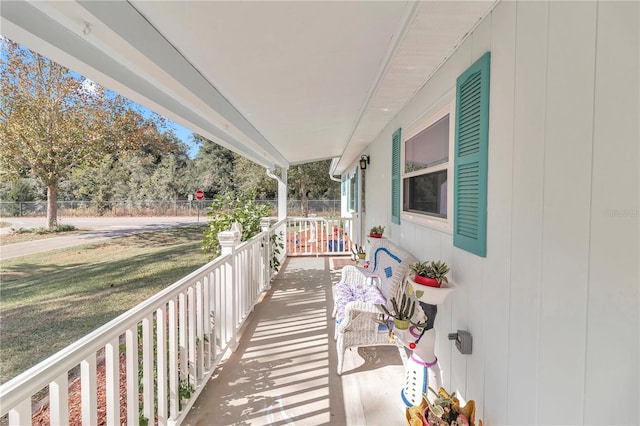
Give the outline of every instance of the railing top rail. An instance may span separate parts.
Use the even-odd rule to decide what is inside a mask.
[[[268,231],[264,231],[257,234],[248,240],[242,242],[236,247],[236,251],[239,251],[257,241],[263,238],[269,232],[275,231],[280,226],[285,223],[287,219],[282,219],[270,226]]]
[[[271,225],[270,230],[274,230],[286,222],[288,218],[284,218]]]

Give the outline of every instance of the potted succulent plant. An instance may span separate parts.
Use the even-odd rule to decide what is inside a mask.
[[[434,287],[440,287],[443,282],[448,284],[448,279],[446,275],[451,269],[442,261],[423,262],[418,261],[410,266],[410,270],[415,274],[414,281],[419,284]]]
[[[370,231],[369,236],[373,238],[381,238],[384,232],[385,228],[386,227],[380,226],[375,226],[370,229]]]
[[[393,318],[394,328],[401,330],[405,330],[409,328],[409,325],[413,324],[417,328],[424,328],[427,323],[415,323],[411,321],[415,311],[416,302],[406,294],[402,294],[402,299],[399,306],[395,297],[391,298],[391,302],[393,311],[389,311],[384,305],[379,305],[383,312],[388,316]]]

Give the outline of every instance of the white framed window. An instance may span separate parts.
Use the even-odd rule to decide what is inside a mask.
[[[403,137],[402,178],[402,217],[407,220],[442,228],[451,229],[453,198],[453,177],[452,166],[454,138],[454,102],[449,102],[446,106],[434,113],[430,114],[409,128]]]

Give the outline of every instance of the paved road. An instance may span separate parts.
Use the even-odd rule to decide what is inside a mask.
[[[177,226],[184,226],[196,223],[199,219],[195,217],[119,217],[77,218],[62,218],[61,223],[75,226],[81,229],[90,229],[77,234],[12,244],[0,247],[0,260],[23,256],[94,242],[125,235]],[[46,218],[0,218],[0,221],[10,222],[12,226],[2,229],[2,234],[9,232],[13,229],[42,227],[46,225]],[[207,218],[200,217],[200,222],[205,222]]]

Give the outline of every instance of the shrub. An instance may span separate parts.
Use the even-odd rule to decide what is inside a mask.
[[[76,231],[77,229],[74,225],[64,224],[57,223],[49,228],[44,227],[30,228],[20,228],[14,231],[14,233],[19,234],[25,234],[30,233],[38,235]]]
[[[238,194],[232,192],[221,195],[217,195],[210,206],[211,210],[208,214],[211,218],[204,233],[203,246],[203,252],[210,255],[214,258],[220,255],[221,248],[218,239],[218,233],[230,230],[232,224],[238,221],[242,226],[242,232],[241,241],[245,241],[261,232],[260,222],[262,218],[270,216],[270,207],[267,205],[260,205],[255,202],[255,193],[250,196]]]

